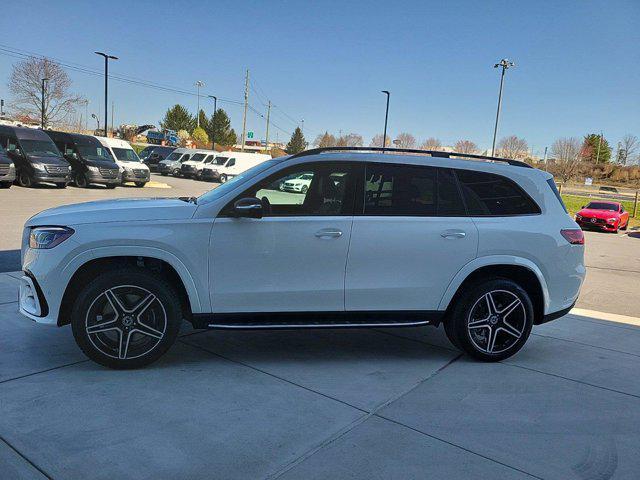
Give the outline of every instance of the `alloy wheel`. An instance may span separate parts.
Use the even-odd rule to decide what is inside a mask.
[[[85,328],[87,336],[94,347],[105,355],[122,360],[138,358],[149,353],[161,342],[167,330],[167,313],[162,303],[155,294],[141,287],[132,285],[121,285],[106,290],[96,297],[89,307],[85,319]]]
[[[467,321],[467,332],[472,343],[479,351],[490,354],[500,354],[515,345],[525,332],[527,321],[527,314],[524,304],[518,296],[507,290],[492,290],[478,299],[471,309]]]

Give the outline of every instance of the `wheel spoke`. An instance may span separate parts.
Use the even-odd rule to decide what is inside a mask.
[[[522,332],[518,330],[507,322],[503,320],[503,324],[500,328],[500,330],[504,331],[508,334],[516,338],[517,339],[519,339],[522,334]]]
[[[510,304],[499,312],[501,314],[503,319],[506,319],[506,317],[520,306],[522,302],[521,303],[520,299],[516,299]]]
[[[480,328],[489,327],[488,317],[483,319],[475,320],[469,322],[468,324],[468,328],[471,329],[475,329]]]
[[[117,327],[116,319],[109,321],[90,326],[86,328],[87,334],[96,334],[114,330],[119,330],[118,325]]]
[[[130,340],[132,333],[131,331],[126,333],[120,330],[120,338],[118,351],[118,355],[119,359],[126,359]]]
[[[130,332],[132,333],[136,332],[144,335],[152,337],[160,340],[163,336],[163,332],[161,332],[152,327],[149,326],[141,322],[138,322],[134,329]]]
[[[156,296],[150,293],[145,297],[137,304],[131,309],[131,313],[135,314],[137,319],[139,320],[139,318],[155,300]]]
[[[486,350],[488,353],[492,353],[495,345],[495,343],[497,331],[492,328],[492,327],[488,326],[489,333],[487,337],[487,345]]]
[[[492,292],[490,292],[485,295],[485,298],[487,305],[489,316],[490,316],[497,313],[497,309],[492,295]]]
[[[127,311],[126,309],[117,296],[113,290],[109,289],[104,292],[104,294],[111,305],[112,308],[116,314],[118,316]]]

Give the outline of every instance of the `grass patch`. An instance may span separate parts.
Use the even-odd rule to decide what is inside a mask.
[[[596,201],[599,200],[583,196],[569,195],[564,195],[563,193],[562,198],[572,217],[582,208],[582,206],[587,204],[591,201]],[[633,201],[623,201],[621,202],[625,209],[632,215],[634,203]],[[630,227],[640,227],[640,218],[631,218],[629,224]]]

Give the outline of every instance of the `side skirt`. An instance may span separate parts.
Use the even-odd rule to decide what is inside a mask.
[[[426,325],[438,325],[445,313],[444,311],[355,311],[351,312],[258,312],[194,314],[192,320],[194,328],[229,329],[290,329],[313,328],[355,328],[372,327],[381,328],[414,327]]]

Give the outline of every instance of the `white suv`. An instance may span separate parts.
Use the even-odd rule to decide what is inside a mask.
[[[439,152],[405,155],[393,150],[337,148],[310,150],[297,155],[265,161],[198,198],[100,201],[54,208],[32,217],[25,225],[22,250],[23,274],[20,289],[20,312],[39,323],[62,326],[70,323],[78,345],[92,360],[113,368],[140,367],[157,359],[174,343],[183,318],[197,328],[255,329],[262,328],[410,327],[443,324],[451,343],[476,358],[493,362],[517,353],[527,339],[533,326],[564,315],[575,303],[585,275],[583,233],[564,208],[551,175],[516,161]],[[284,179],[312,176],[305,193],[279,190]]]

